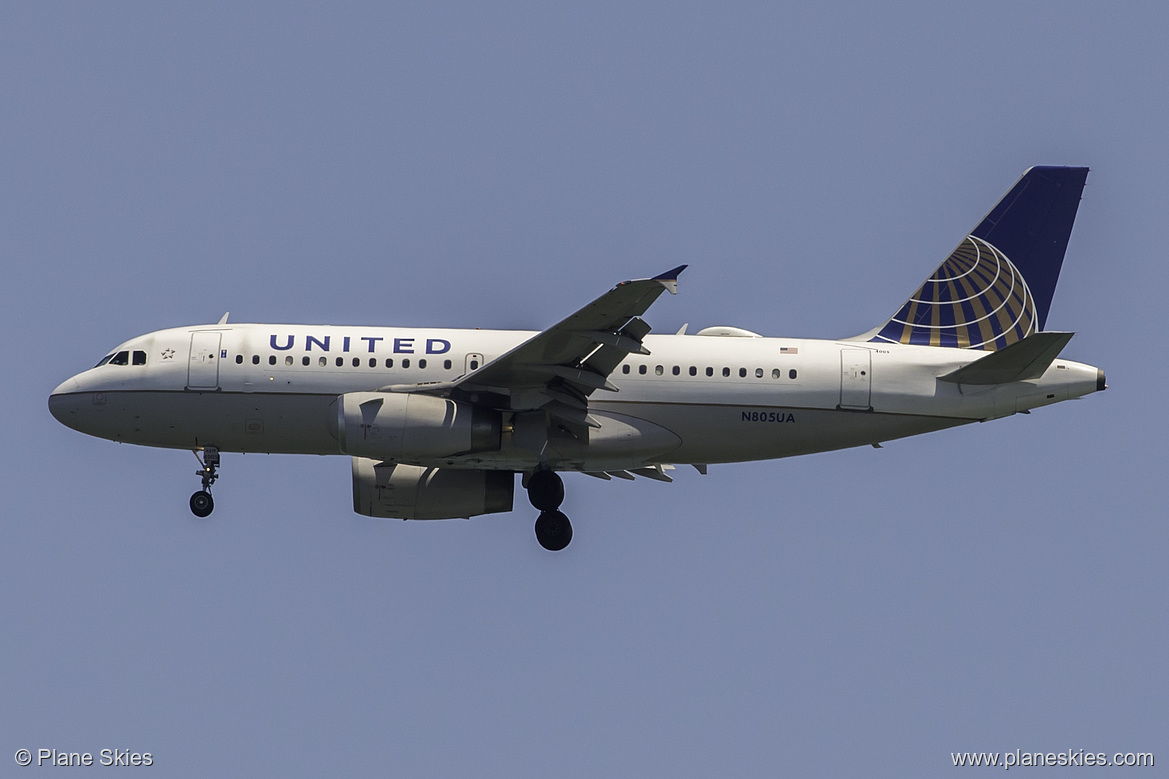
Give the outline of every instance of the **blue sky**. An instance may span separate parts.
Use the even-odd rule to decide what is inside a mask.
[[[1165,8],[1155,3],[984,2],[877,4],[594,4],[570,10],[538,4],[9,4],[0,10],[0,310],[10,354],[0,381],[4,430],[0,584],[0,761],[22,748],[150,751],[159,774],[492,776],[939,775],[957,751],[1149,751],[1169,762],[1164,498],[1166,366],[1157,353],[1167,276],[1159,230],[1167,210]],[[554,556],[537,547],[522,494],[512,514],[436,523],[381,522],[352,514],[347,458],[225,455],[213,518],[194,521],[185,503],[198,484],[191,454],[115,445],[71,432],[48,416],[46,394],[124,339],[150,330],[218,320],[474,327],[546,327],[621,280],[689,263],[677,297],[662,297],[647,317],[657,332],[730,324],[769,334],[827,338],[854,335],[883,322],[1030,164],[1092,167],[1047,327],[1078,332],[1064,355],[1106,369],[1109,392],[1016,417],[853,451],[679,473],[673,485],[567,479],[573,546]]]

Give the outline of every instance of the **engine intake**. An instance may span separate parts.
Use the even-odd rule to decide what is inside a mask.
[[[338,404],[338,436],[342,453],[381,460],[422,460],[476,452],[498,451],[501,443],[502,421],[499,413],[459,401],[412,393],[355,392],[341,395]]]
[[[496,471],[426,468],[415,465],[383,463],[366,458],[354,457],[352,461],[354,511],[360,514],[377,518],[434,519],[467,518],[477,515],[512,511],[514,496],[514,475],[507,471]]]

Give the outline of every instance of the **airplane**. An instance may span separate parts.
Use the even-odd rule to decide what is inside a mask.
[[[199,460],[202,486],[189,500],[196,517],[210,516],[222,452],[348,455],[352,463],[353,509],[375,518],[428,519],[463,518],[513,510],[516,474],[538,514],[534,531],[541,547],[562,551],[572,539],[572,525],[562,511],[565,472],[601,478],[670,480],[675,465],[691,465],[704,475],[709,464],[772,459],[867,445],[1012,415],[1106,389],[1103,370],[1058,357],[1074,333],[1043,330],[1088,172],[1084,167],[1037,166],[1029,169],[889,320],[865,334],[833,340],[766,337],[737,327],[709,327],[696,333],[654,334],[642,316],[663,292],[676,293],[681,266],[651,278],[625,281],[541,333],[526,331],[234,323],[225,314],[217,323],[160,330],[130,339],[52,391],[48,403],[53,417],[74,430],[118,442],[191,450]]]

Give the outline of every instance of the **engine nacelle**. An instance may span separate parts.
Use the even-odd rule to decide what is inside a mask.
[[[483,514],[512,511],[514,496],[514,474],[507,471],[496,471],[426,468],[414,465],[382,463],[368,458],[352,457],[354,511],[360,514],[377,518],[432,519],[466,518]]]
[[[404,393],[357,392],[340,395],[338,402],[338,435],[341,453],[384,460],[422,460],[475,452],[498,451],[501,443],[502,421],[499,413],[462,402],[420,394]]]

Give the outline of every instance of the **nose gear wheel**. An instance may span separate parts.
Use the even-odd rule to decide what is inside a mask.
[[[195,474],[202,477],[202,489],[191,496],[189,503],[192,512],[196,517],[204,518],[210,515],[214,508],[214,502],[210,491],[211,487],[218,478],[217,470],[220,464],[220,455],[217,447],[205,446],[201,458],[198,450],[193,450],[202,467]]]

